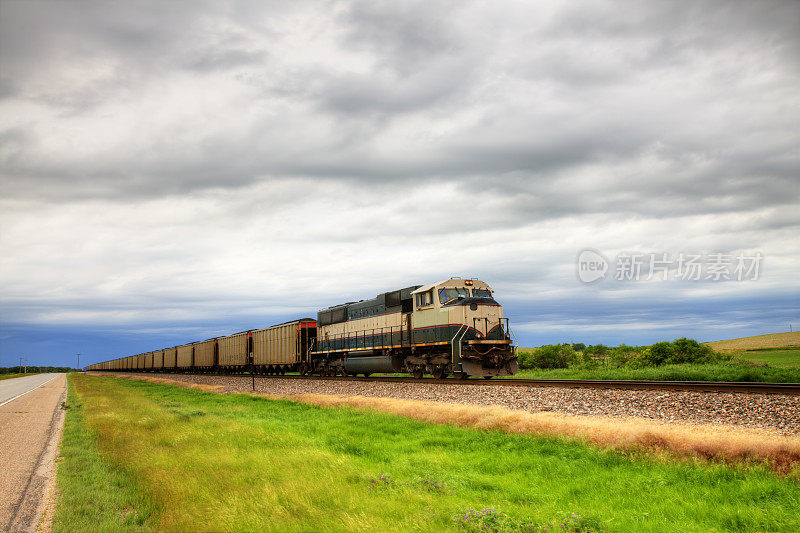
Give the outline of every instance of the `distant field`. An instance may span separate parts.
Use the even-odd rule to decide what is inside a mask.
[[[787,332],[783,333],[770,334],[704,343],[716,351],[730,352],[756,349],[794,347],[800,347],[800,332]]]
[[[35,375],[35,373],[17,373],[13,374],[0,374],[0,380],[4,380]]]
[[[537,437],[427,423],[378,412],[347,407],[322,407],[237,394],[222,395],[137,381],[73,374],[58,480],[60,495],[53,531],[157,530],[204,531],[540,531],[791,531],[800,530],[800,517],[796,511],[800,488],[795,480],[779,477],[760,467],[741,468],[656,458],[596,448],[560,438]]]
[[[736,359],[780,369],[800,370],[800,332],[783,333],[763,335],[705,343],[716,351],[732,354]]]
[[[565,379],[599,379],[689,381],[782,382],[800,382],[800,332],[764,335],[704,343],[717,352],[723,354],[720,361],[699,363],[667,364],[637,368],[612,364],[609,359],[601,360],[593,367],[577,364],[557,369],[522,369],[514,378]],[[530,352],[537,348],[518,347],[518,352]]]
[[[742,352],[734,352],[735,357],[744,360],[777,368],[786,369],[793,369],[800,370],[800,348],[791,348],[787,349],[769,349],[749,350]]]

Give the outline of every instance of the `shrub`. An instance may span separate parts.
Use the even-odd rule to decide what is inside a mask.
[[[648,360],[649,354],[649,348],[643,348],[645,349],[633,351],[629,353],[626,361],[624,366],[627,368],[636,369],[644,368],[652,366]]]
[[[623,366],[632,358],[635,353],[635,348],[624,344],[622,344],[617,347],[611,350],[611,359],[615,366]]]
[[[657,366],[663,364],[674,356],[674,347],[671,343],[664,341],[653,344],[646,352],[645,359],[650,365]]]
[[[574,351],[570,345],[547,345],[540,348],[534,358],[534,363],[537,368],[566,368],[576,362],[576,356]]]
[[[598,366],[597,357],[608,357],[614,367],[634,368],[656,367],[666,364],[695,363],[711,363],[730,360],[732,356],[717,353],[705,345],[701,345],[695,340],[683,337],[672,342],[662,341],[647,347],[636,347],[622,344],[613,349],[601,344],[586,346],[582,343],[545,345],[535,349],[531,352],[520,352],[517,357],[521,369],[561,369],[576,365],[586,368],[594,368]],[[577,354],[575,347],[585,347]]]
[[[580,353],[580,357],[576,357],[584,368],[596,368],[598,365],[598,361],[592,356],[593,355],[585,350]]]
[[[588,346],[584,349],[584,353],[596,356],[606,356],[609,352],[609,348],[601,343],[596,345],[592,345]]]
[[[583,343],[573,343],[572,346],[573,350],[577,352],[578,351],[583,351],[586,349],[586,345]]]
[[[523,352],[518,355],[518,362],[521,368],[526,369],[531,369],[535,368],[542,369],[566,368],[577,361],[576,355],[570,344],[563,345],[547,345],[537,348],[532,352]]]
[[[672,342],[673,352],[672,357],[666,361],[670,363],[692,363],[706,361],[713,359],[713,351],[708,346],[700,345],[696,340],[683,337]]]
[[[520,369],[530,369],[534,368],[533,363],[533,352],[520,352],[517,354],[518,358],[518,362]]]

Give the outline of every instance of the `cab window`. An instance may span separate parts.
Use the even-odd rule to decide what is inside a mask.
[[[425,292],[416,294],[416,304],[418,308],[433,304],[432,291]]]
[[[438,291],[440,304],[444,305],[445,304],[460,297],[465,298],[469,297],[469,290],[466,288],[443,288]]]
[[[492,295],[490,290],[478,289],[474,289],[473,292],[473,296],[476,297],[483,297],[490,298]]]

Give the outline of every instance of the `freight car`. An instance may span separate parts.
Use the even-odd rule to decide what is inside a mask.
[[[211,373],[248,371],[263,374],[284,374],[288,371],[297,371],[308,365],[308,355],[316,334],[316,321],[310,318],[304,318],[261,329],[250,330],[222,337],[218,337],[137,355],[120,358],[88,366],[86,370],[104,370],[162,372],[202,372]]]
[[[261,329],[249,330],[222,337],[214,338],[89,366],[88,370],[174,371],[187,372],[250,372],[268,374],[282,374],[288,371],[298,371],[303,374],[342,375],[406,372],[417,378],[429,373],[438,379],[452,374],[458,377],[511,375],[519,370],[508,321],[488,284],[476,279],[452,278],[423,286],[416,285],[380,294],[372,299],[338,305],[320,310],[316,319],[304,318]]]

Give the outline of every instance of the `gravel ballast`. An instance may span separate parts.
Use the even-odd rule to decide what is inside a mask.
[[[355,395],[370,397],[382,397],[464,404],[494,405],[534,412],[551,411],[565,414],[622,417],[638,417],[668,423],[717,424],[770,429],[789,436],[800,435],[800,396],[745,393],[719,393],[679,391],[628,390],[577,388],[410,383],[289,379],[278,377],[257,376],[255,380],[255,392],[278,395],[316,394]],[[251,377],[187,374],[144,374],[144,376],[163,378],[197,384],[220,386],[225,392],[250,392],[252,385]]]

